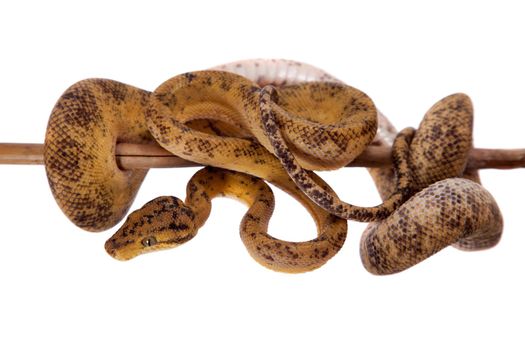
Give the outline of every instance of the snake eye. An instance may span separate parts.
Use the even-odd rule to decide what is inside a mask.
[[[155,237],[151,236],[151,237],[144,238],[141,242],[143,246],[148,247],[152,246],[158,243]]]

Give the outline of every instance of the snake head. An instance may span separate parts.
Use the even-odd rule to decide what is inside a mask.
[[[184,204],[184,202],[177,198],[169,196],[161,196],[147,203],[141,208],[131,213],[128,217],[123,225],[105,244],[105,248],[109,255],[119,260],[128,260],[144,253],[175,247],[180,245],[188,241],[195,236],[197,229],[194,223],[195,216],[192,210]]]

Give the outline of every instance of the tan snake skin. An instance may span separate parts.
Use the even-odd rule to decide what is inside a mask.
[[[172,248],[187,242],[195,236],[199,228],[204,225],[211,211],[211,202],[214,197],[227,196],[243,201],[249,208],[242,220],[240,227],[240,236],[251,256],[262,265],[276,271],[298,273],[312,270],[321,266],[337,253],[344,243],[347,231],[347,222],[328,213],[307,200],[297,189],[290,192],[308,209],[316,224],[318,231],[318,237],[308,242],[291,242],[278,239],[268,234],[268,225],[274,209],[274,196],[269,186],[261,179],[245,174],[217,168],[205,167],[194,175],[188,183],[186,198],[184,202],[174,197],[158,197],[131,214],[121,228],[106,243],[105,247],[108,253],[119,260],[127,260],[141,254],[162,249]]]
[[[473,109],[470,99],[465,94],[456,94],[447,97],[435,104],[425,115],[412,142],[409,162],[412,169],[414,190],[419,192],[406,202],[384,221],[370,224],[362,235],[360,252],[364,266],[370,272],[376,274],[388,274],[399,272],[416,264],[449,245],[466,250],[477,250],[491,247],[498,243],[502,233],[503,225],[502,217],[494,198],[480,185],[477,172],[465,174],[465,169],[472,142]],[[395,176],[392,169],[369,169],[382,196],[386,196],[392,191]],[[379,142],[387,143],[395,134],[395,129],[384,119],[384,133],[389,135]],[[458,177],[463,177],[476,181],[477,183]]]
[[[90,79],[81,81],[68,88],[56,103],[49,120],[45,138],[44,157],[47,176],[53,194],[58,204],[68,218],[79,227],[91,231],[99,231],[109,229],[118,223],[129,209],[146,174],[145,170],[123,171],[116,165],[115,154],[116,142],[155,143],[143,120],[149,99],[149,92],[119,82],[103,79]]]
[[[215,68],[245,75],[247,79],[233,74],[208,71],[183,74],[165,82],[153,94],[121,83],[102,79],[83,80],[67,90],[57,103],[52,113],[46,134],[45,157],[46,169],[53,193],[61,208],[74,223],[87,230],[98,231],[112,227],[125,215],[145,175],[146,171],[121,171],[114,161],[116,142],[158,143],[179,156],[198,162],[244,172],[270,181],[296,197],[313,215],[319,230],[318,241],[296,243],[279,241],[264,232],[271,213],[260,204],[272,200],[260,180],[239,173],[209,169],[199,173],[190,182],[205,201],[193,206],[191,190],[185,202],[161,197],[130,216],[124,226],[105,245],[109,253],[118,258],[126,259],[148,251],[180,245],[195,235],[187,233],[190,226],[198,229],[204,222],[210,199],[217,195],[235,196],[250,206],[241,226],[241,235],[251,255],[263,265],[276,270],[292,272],[307,271],[322,265],[340,249],[346,233],[346,221],[326,213],[307,199],[304,193],[325,209],[344,217],[366,221],[385,219],[369,225],[363,237],[361,248],[362,260],[369,271],[379,274],[401,271],[451,244],[467,249],[476,249],[495,244],[501,233],[501,216],[493,199],[481,186],[462,179],[439,180],[463,175],[467,152],[471,146],[471,105],[467,97],[460,95],[436,105],[426,116],[415,136],[409,128],[397,138],[393,156],[396,169],[369,169],[387,206],[370,213],[370,207],[354,213],[324,182],[309,170],[295,173],[289,169],[334,169],[354,159],[374,137],[378,115],[379,129],[373,143],[392,143],[394,129],[375,107],[367,96],[314,67],[292,61],[274,60],[254,60],[234,63]],[[176,204],[183,209],[186,205],[202,208],[177,218],[186,217],[182,224],[169,213]],[[238,193],[249,179],[263,192],[254,191],[248,198]],[[222,191],[212,189],[218,186],[217,178],[228,178]],[[132,225],[150,227],[131,235]],[[257,241],[254,229],[269,241]],[[201,218],[191,225],[185,220],[192,216]],[[319,241],[330,242],[329,249],[316,245]],[[256,83],[276,85],[261,90]],[[285,164],[291,153],[297,162]],[[302,248],[291,253],[291,244]],[[284,152],[274,146],[286,145]],[[152,218],[151,210],[160,215]],[[257,224],[253,226],[246,224],[251,220]],[[419,191],[407,201],[411,193]],[[474,180],[478,174],[469,174]]]

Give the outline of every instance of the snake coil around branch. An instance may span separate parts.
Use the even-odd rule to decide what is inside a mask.
[[[137,144],[154,149],[160,145],[166,153],[191,164],[206,165],[189,180],[185,200],[169,196],[157,197],[129,215],[123,225],[105,244],[106,251],[116,259],[127,260],[143,253],[179,246],[192,239],[210,214],[212,198],[219,196],[235,197],[249,207],[240,224],[241,238],[251,256],[262,265],[277,271],[302,272],[319,268],[338,252],[346,239],[347,220],[370,222],[361,240],[361,258],[367,270],[378,275],[402,271],[449,245],[468,250],[484,249],[497,244],[502,231],[502,218],[494,198],[480,184],[477,172],[468,167],[472,146],[473,111],[470,99],[464,94],[451,95],[438,102],[428,111],[417,129],[407,128],[398,133],[365,93],[310,65],[287,60],[248,60],[178,75],[164,82],[152,92],[107,79],[90,79],[77,82],[65,91],[54,107],[47,128],[43,153],[49,183],[60,208],[73,223],[89,232],[106,230],[118,224],[127,213],[148,169],[130,169],[117,161],[118,145]],[[368,169],[384,201],[374,207],[362,207],[344,202],[314,171],[337,169],[362,157],[371,146],[392,150],[389,159],[391,166]],[[267,230],[274,206],[274,196],[267,183],[273,184],[291,195],[310,212],[317,226],[317,238],[304,242],[290,242],[275,238]]]

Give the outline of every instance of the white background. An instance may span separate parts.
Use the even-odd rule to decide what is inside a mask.
[[[495,249],[471,254],[449,248],[415,267],[397,275],[382,277],[370,276],[359,263],[358,242],[365,225],[350,222],[347,242],[341,252],[324,267],[312,273],[293,275],[270,272],[250,259],[238,236],[238,225],[246,208],[229,199],[216,199],[210,219],[195,239],[178,249],[147,255],[122,264],[106,255],[102,245],[114,230],[97,234],[83,232],[68,221],[54,202],[42,166],[1,166],[0,349],[58,348],[77,349],[121,348],[186,349],[208,348],[293,349],[443,348],[524,349],[524,275],[523,170],[482,171],[483,183],[497,199],[505,218],[504,238]],[[57,98],[70,84],[87,77],[107,77],[151,90],[173,75],[244,58],[286,58],[313,63],[366,92],[398,128],[417,125],[424,112],[438,99],[458,91],[469,93],[475,104],[475,142],[478,147],[524,148],[524,13],[518,1],[476,2],[441,1],[433,2],[305,2],[264,1],[231,3],[227,1],[155,2],[111,4],[107,1],[67,2],[47,1],[0,4],[0,142],[42,142],[49,113]],[[269,232],[284,239],[306,240],[315,236],[314,224],[303,208],[283,194],[277,192],[277,207]],[[379,198],[366,171],[345,169],[325,176],[345,200],[366,205],[378,204]],[[151,170],[132,208],[162,194],[184,195],[185,183],[196,169]]]

